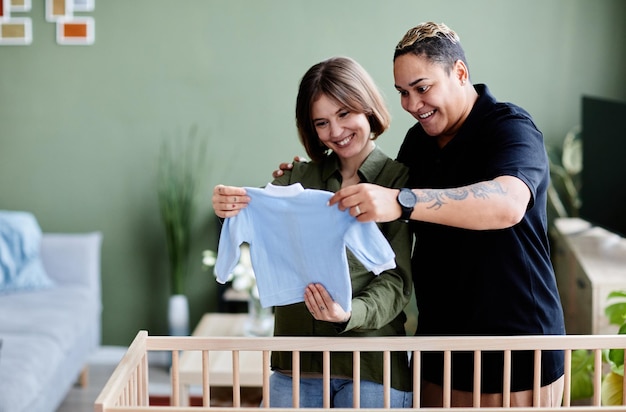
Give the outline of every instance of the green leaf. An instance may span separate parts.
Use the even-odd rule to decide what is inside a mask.
[[[605,307],[605,314],[608,318],[610,324],[618,325],[622,325],[626,320],[626,302],[619,302],[621,303],[616,303],[609,305]]]
[[[613,291],[608,294],[607,299],[618,298],[616,297],[626,298],[626,291],[620,290],[616,291]]]
[[[622,349],[610,349],[607,354],[606,359],[609,364],[610,365],[612,370],[617,368],[621,366],[623,369],[624,361],[624,350]]]
[[[571,381],[571,398],[575,400],[580,399],[585,399],[593,396],[593,355],[586,350],[576,350],[572,352],[572,363],[571,367],[572,372]]]
[[[626,291],[622,290],[616,290],[609,293],[607,297],[607,301],[611,301],[611,303],[605,307],[605,314],[607,317],[610,324],[621,326],[626,322]]]
[[[623,376],[624,366],[624,349],[611,349],[603,352],[604,357],[605,361],[610,365],[611,371],[619,375]],[[622,324],[617,334],[626,334],[626,324]]]

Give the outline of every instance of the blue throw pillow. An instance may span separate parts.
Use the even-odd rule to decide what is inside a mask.
[[[0,211],[0,293],[39,289],[49,287],[54,284],[45,271],[40,258],[40,249],[42,233],[36,218],[30,213],[18,211]]]

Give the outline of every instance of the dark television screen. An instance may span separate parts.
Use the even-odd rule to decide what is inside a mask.
[[[584,96],[582,100],[582,128],[583,166],[581,174],[581,189],[580,194],[582,203],[580,211],[580,216],[594,224],[626,237],[626,103],[617,101]]]

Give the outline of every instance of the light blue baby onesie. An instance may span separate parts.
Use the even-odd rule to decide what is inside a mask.
[[[251,259],[255,274],[261,302],[264,307],[285,305],[304,301],[305,287],[311,283],[321,283],[333,298],[346,311],[351,311],[352,290],[346,253],[346,246],[366,268],[377,275],[384,271],[395,267],[395,254],[388,242],[374,222],[360,223],[347,210],[341,211],[337,206],[329,207],[327,203],[333,192],[303,188],[299,183],[287,186],[268,185],[265,189],[245,187],[247,194],[251,199],[250,204],[234,217],[225,219],[220,235],[217,260],[215,269],[218,282],[225,283],[239,260],[240,252],[239,246],[244,242],[249,243]]]

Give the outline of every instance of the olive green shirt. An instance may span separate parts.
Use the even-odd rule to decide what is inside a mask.
[[[410,300],[412,291],[411,262],[412,237],[408,225],[399,221],[377,224],[396,253],[396,268],[383,272],[377,276],[366,270],[351,252],[347,250],[353,294],[351,319],[345,324],[314,320],[303,302],[275,308],[274,336],[345,336],[356,337],[379,336],[406,336],[404,325],[406,318],[404,308]],[[336,154],[331,154],[321,162],[295,162],[293,169],[273,181],[274,185],[287,185],[300,182],[305,188],[337,192],[341,187],[342,179],[339,170],[339,162]],[[362,183],[372,183],[391,188],[403,187],[408,177],[408,168],[384,155],[380,149],[375,148],[360,167],[358,174]],[[391,352],[392,375],[391,384],[396,390],[411,391],[412,385],[410,368],[406,352]],[[361,357],[361,379],[381,383],[383,376],[383,354],[362,352]],[[352,378],[352,353],[333,353],[331,357],[331,375],[335,377]],[[322,374],[322,353],[303,352],[300,356],[302,373]],[[276,370],[292,371],[292,356],[290,352],[272,352],[272,368]]]

